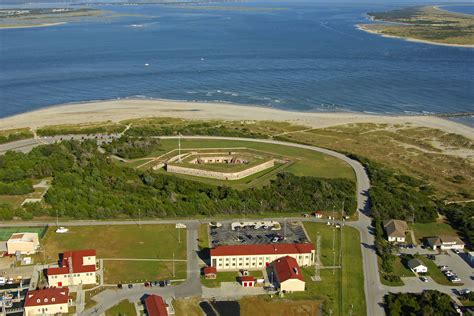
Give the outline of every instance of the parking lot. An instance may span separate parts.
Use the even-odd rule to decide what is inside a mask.
[[[244,227],[237,227],[233,231],[230,223],[222,223],[221,227],[211,226],[210,231],[212,246],[225,245],[248,244],[259,244],[282,243],[293,243],[308,242],[309,240],[301,224],[297,222],[287,222],[286,224],[282,221],[279,226],[274,227],[263,225],[252,225],[250,224]]]
[[[446,266],[453,273],[459,277],[461,283],[464,283],[464,288],[474,288],[473,269],[469,265],[462,257],[462,255],[453,253],[452,251],[447,251],[446,254],[441,254],[436,256],[435,263],[439,266]]]

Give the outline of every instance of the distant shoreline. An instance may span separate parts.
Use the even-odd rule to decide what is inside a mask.
[[[68,23],[66,22],[56,22],[54,23],[47,23],[32,25],[21,25],[17,26],[13,25],[9,26],[0,26],[0,29],[17,29],[32,28],[45,27],[61,25]]]
[[[453,44],[434,42],[426,40],[414,39],[416,38],[403,37],[391,35],[384,34],[380,32],[366,28],[367,24],[356,24],[356,28],[362,31],[369,33],[378,35],[382,37],[400,39],[411,42],[422,43],[433,45],[443,46],[454,47],[470,48],[474,48],[474,45],[458,44]]]
[[[387,115],[369,114],[357,112],[305,112],[289,111],[271,108],[248,105],[239,105],[223,103],[193,102],[158,99],[115,99],[117,100],[97,101],[53,106],[0,119],[0,129],[7,129],[27,127],[33,129],[51,125],[91,123],[108,121],[117,122],[129,119],[134,119],[156,117],[170,117],[191,120],[222,120],[245,121],[283,121],[314,128],[325,128],[334,126],[358,123],[393,124],[408,124],[414,126],[420,126],[438,129],[451,133],[460,134],[474,140],[474,128],[444,118],[431,115]]]

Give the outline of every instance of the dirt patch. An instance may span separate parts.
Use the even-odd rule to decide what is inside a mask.
[[[258,298],[245,298],[240,301],[241,313],[242,316],[251,315],[251,316],[255,315],[290,316],[314,316],[319,315],[320,305],[320,301],[308,300],[273,300],[256,297]]]

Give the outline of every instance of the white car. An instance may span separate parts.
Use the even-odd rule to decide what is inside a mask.
[[[6,279],[4,277],[0,277],[0,286],[2,286],[6,284]]]
[[[453,249],[453,252],[457,254],[460,254],[460,250],[456,249]]]

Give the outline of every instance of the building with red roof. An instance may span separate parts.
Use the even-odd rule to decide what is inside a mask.
[[[218,271],[236,271],[241,269],[254,270],[266,267],[272,262],[281,257],[288,256],[292,257],[297,261],[300,266],[309,266],[314,264],[315,254],[315,246],[311,243],[294,243],[276,244],[244,245],[228,245],[218,246],[210,250],[211,262],[211,266],[215,267]]]
[[[45,315],[68,314],[68,296],[69,292],[67,288],[47,288],[47,289],[28,291],[28,292],[25,298],[24,309],[24,315],[30,316],[31,315]]]
[[[216,279],[217,275],[217,269],[215,267],[209,266],[205,266],[203,270],[203,275],[204,275],[206,279]]]
[[[47,271],[48,282],[50,286],[59,287],[74,285],[79,285],[96,284],[96,251],[92,249],[87,250],[69,251],[62,254],[61,253],[58,267],[48,268]]]
[[[146,297],[145,302],[146,311],[148,316],[168,316],[168,306],[161,296],[155,295],[150,295]]]
[[[271,275],[270,280],[276,283],[278,288],[282,291],[288,292],[303,291],[305,290],[305,281],[300,267],[297,262],[295,258],[288,256],[279,258],[272,263],[271,268]]]
[[[256,282],[256,281],[255,277],[251,276],[243,276],[240,278],[240,282],[243,288],[244,287],[254,287]]]

